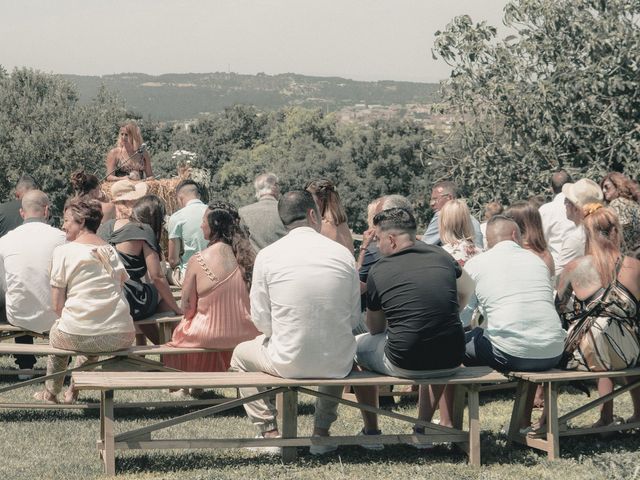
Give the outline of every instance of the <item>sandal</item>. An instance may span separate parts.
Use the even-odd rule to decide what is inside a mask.
[[[33,396],[33,398],[38,401],[42,402],[46,404],[51,404],[51,405],[59,403],[56,395],[52,394],[52,393],[45,389],[37,392]]]
[[[68,404],[74,404],[77,400],[79,395],[79,391],[75,389],[71,388],[70,388],[65,391],[63,398],[63,402],[61,403]]]

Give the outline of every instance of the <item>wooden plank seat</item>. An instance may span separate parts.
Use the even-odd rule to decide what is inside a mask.
[[[320,444],[357,445],[364,443],[418,443],[425,439],[438,442],[453,442],[465,451],[471,464],[480,465],[479,385],[506,382],[506,377],[487,367],[460,368],[452,377],[414,380],[385,376],[370,372],[354,372],[344,379],[285,379],[262,373],[238,372],[211,373],[137,372],[79,372],[72,374],[76,387],[81,390],[101,390],[99,451],[107,474],[115,475],[115,450],[146,449],[235,448],[254,446],[278,446],[283,448],[283,460],[290,461],[296,459],[297,447]],[[401,421],[425,426],[425,435],[418,437],[414,434],[386,434],[374,437],[350,436],[335,436],[324,438],[299,436],[297,426],[297,402],[299,393],[319,397],[329,395],[310,389],[325,385],[353,386],[364,385],[418,385],[423,384],[448,384],[457,387],[452,429],[391,411],[372,407],[338,397],[329,396],[343,405],[373,412]],[[209,407],[127,432],[116,434],[114,427],[114,390],[184,388],[225,388],[264,387],[268,390],[249,397],[229,400],[222,404]],[[151,434],[162,429],[222,412],[256,399],[277,394],[282,438],[271,439],[237,438],[177,439],[152,439]],[[469,418],[468,430],[462,428],[465,398],[468,404]],[[408,425],[404,431],[411,431]]]
[[[32,336],[38,338],[47,338],[49,334],[35,332],[4,322],[0,322],[0,341],[14,338],[20,336],[27,335]]]
[[[617,378],[631,376],[640,376],[640,367],[630,369],[604,372],[594,372],[572,371],[553,369],[541,372],[510,372],[508,376],[517,380],[516,395],[508,435],[509,441],[529,446],[546,452],[551,460],[560,458],[560,437],[602,433],[640,428],[640,421],[632,424],[613,425],[598,427],[569,428],[568,422],[582,414],[599,406],[640,385],[640,379],[632,383],[618,387],[610,394],[588,402],[578,408],[559,416],[558,409],[558,389],[561,384],[573,381],[583,381],[596,380],[600,378]],[[533,432],[527,435],[520,433],[519,428],[524,411],[526,394],[531,383],[544,385],[545,403],[547,410],[547,425],[538,432]]]
[[[172,336],[172,332],[174,328],[183,318],[181,315],[176,315],[172,312],[161,313],[156,314],[148,318],[134,322],[137,335],[142,333],[139,326],[144,325],[154,325],[158,328],[159,338],[159,343],[163,344],[169,342]]]
[[[117,351],[87,354],[83,352],[59,349],[45,343],[23,344],[0,343],[0,355],[28,354],[38,356],[46,356],[51,355],[68,356],[87,355],[100,357],[96,362],[88,362],[79,367],[69,367],[63,371],[5,385],[0,386],[0,394],[20,389],[32,385],[45,382],[46,380],[62,376],[66,376],[77,371],[93,370],[99,368],[103,370],[163,371],[180,372],[172,368],[166,367],[160,362],[146,357],[153,355],[166,355],[205,352],[212,352],[229,351],[229,349],[195,348],[173,347],[162,345],[152,345],[134,346]],[[98,404],[80,404],[69,406],[58,404],[54,405],[34,402],[20,403],[0,400],[0,408],[41,408],[45,409],[58,408],[97,408]],[[215,403],[221,400],[208,400],[200,403]],[[173,405],[186,403],[184,402],[168,402]]]

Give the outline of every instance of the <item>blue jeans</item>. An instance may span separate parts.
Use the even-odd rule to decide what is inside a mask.
[[[489,339],[484,336],[484,330],[478,327],[465,334],[466,347],[463,363],[466,366],[489,366],[494,369],[500,371],[544,371],[555,367],[561,359],[562,355],[556,357],[543,359],[532,359],[516,357],[503,352],[493,345]]]
[[[398,367],[394,365],[389,361],[384,352],[387,338],[386,333],[382,333],[374,335],[367,333],[356,336],[356,341],[357,347],[355,360],[357,364],[364,368],[381,374],[403,378],[416,379],[452,376],[459,367],[449,369],[429,370],[409,370]]]

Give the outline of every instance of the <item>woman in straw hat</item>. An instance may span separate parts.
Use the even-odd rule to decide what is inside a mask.
[[[160,264],[161,252],[159,242],[164,216],[164,207],[161,200],[153,195],[147,195],[146,183],[136,183],[129,180],[122,180],[113,184],[112,192],[113,202],[116,206],[117,218],[103,224],[98,233],[104,240],[115,246],[130,277],[124,285],[125,294],[130,306],[130,311],[134,321],[146,318],[157,312],[172,311],[178,314],[182,313],[172,294]],[[146,336],[154,343],[158,342],[157,331],[153,328],[143,329]],[[147,276],[150,282],[144,281]]]

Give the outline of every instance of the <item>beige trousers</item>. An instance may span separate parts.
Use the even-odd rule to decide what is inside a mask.
[[[234,350],[229,371],[244,372],[263,372],[276,376],[280,376],[274,368],[268,355],[266,347],[268,340],[263,334],[254,339],[240,344]],[[274,396],[247,403],[244,406],[250,420],[259,428],[260,432],[266,432],[277,428],[277,413]],[[329,429],[331,425],[337,418],[337,411],[338,403],[327,398],[317,398],[315,408],[314,426],[318,428]],[[343,389],[343,386],[330,386],[326,387],[318,387],[320,392],[339,397]],[[266,390],[266,388],[240,388],[240,394],[243,398]]]

